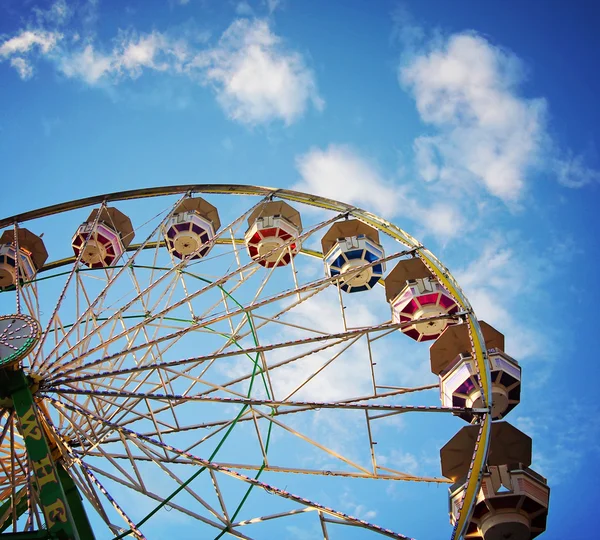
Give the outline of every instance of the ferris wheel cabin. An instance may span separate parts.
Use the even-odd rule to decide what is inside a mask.
[[[248,229],[245,235],[245,240],[248,253],[250,257],[264,267],[268,268],[285,266],[290,263],[292,258],[300,251],[301,245],[298,239],[302,230],[302,224],[299,212],[288,204],[282,201],[261,203],[248,217]]]
[[[72,240],[72,247],[76,256],[80,256],[81,262],[91,268],[99,268],[111,266],[116,263],[133,239],[134,235],[132,224],[127,216],[114,207],[104,207],[100,209],[94,209],[84,223],[79,227]]]
[[[417,341],[427,341],[436,339],[450,323],[449,318],[444,318],[408,324],[412,321],[423,318],[442,317],[456,313],[458,309],[457,304],[443,286],[434,277],[420,259],[416,257],[400,261],[385,279],[386,298],[392,307],[392,320],[397,323],[408,323],[400,329],[405,334]]]
[[[216,207],[199,197],[185,199],[178,205],[173,214],[164,227],[163,232],[168,250],[175,257],[179,259],[199,259],[203,257],[212,249],[214,236],[221,224]]]
[[[44,264],[48,257],[47,251],[41,238],[24,228],[19,228],[17,236],[19,267],[19,277],[21,282],[28,281],[34,278],[37,272]],[[14,241],[14,230],[5,230],[0,237],[0,290],[2,290],[16,285],[16,269],[15,265],[16,253]]]
[[[532,439],[506,422],[495,422],[492,427],[487,465],[484,471],[481,486],[477,496],[472,516],[464,536],[465,539],[502,540],[528,540],[536,537],[545,530],[549,503],[549,488],[545,479],[530,468],[532,451]],[[450,520],[452,524],[456,524],[466,486],[466,479],[479,432],[479,426],[464,426],[440,451],[442,470],[444,476],[455,482],[449,490]]]
[[[482,406],[482,399],[480,386],[477,380],[477,369],[471,351],[472,347],[467,324],[449,326],[431,346],[430,350],[431,372],[439,376],[442,405],[449,407],[457,407],[478,408]],[[502,419],[520,402],[521,382],[521,369],[517,362],[504,352],[504,335],[487,323],[479,321],[487,350],[492,382],[492,420]],[[469,422],[473,421],[475,417],[472,413],[460,413],[460,417]]]
[[[382,277],[385,270],[385,262],[373,264],[384,257],[384,251],[379,242],[379,234],[377,230],[358,220],[346,220],[334,224],[323,237],[321,241],[327,277],[340,276],[339,285],[342,290],[349,293],[364,291],[373,288]]]

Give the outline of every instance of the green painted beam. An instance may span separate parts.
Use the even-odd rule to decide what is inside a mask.
[[[95,536],[87,516],[79,490],[71,477],[60,462],[56,464],[58,476],[64,490],[72,517],[79,535],[82,540],[94,540]]]
[[[29,386],[29,381],[22,370],[14,370],[10,368],[0,369],[0,390],[3,395],[11,395],[14,405],[14,409],[19,420],[20,431],[23,438],[38,490],[39,497],[47,528],[46,534],[50,533],[56,538],[62,540],[84,540],[77,532],[68,504],[68,500],[63,489],[46,440],[43,429],[38,417],[36,407]]]

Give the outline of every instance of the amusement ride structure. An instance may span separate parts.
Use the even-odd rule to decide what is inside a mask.
[[[550,490],[544,478],[531,469],[532,439],[503,420],[520,402],[521,366],[504,351],[504,335],[478,318],[448,269],[416,239],[386,220],[348,204],[289,190],[237,185],[185,185],[127,191],[64,203],[0,220],[0,531],[9,538],[37,539],[152,538],[160,510],[194,525],[198,538],[276,538],[274,524],[296,520],[323,538],[404,537],[407,515],[383,526],[332,504],[328,487],[342,481],[362,486],[416,483],[449,487],[450,528],[438,537],[527,540],[545,531]],[[442,476],[420,474],[391,466],[381,426],[400,415],[465,425],[440,450]],[[430,384],[410,386],[403,378],[402,342],[430,359]],[[345,446],[334,439],[340,424],[353,434],[355,444]],[[393,446],[408,445],[409,438],[395,438]]]

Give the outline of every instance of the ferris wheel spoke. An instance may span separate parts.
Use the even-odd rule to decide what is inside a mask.
[[[138,366],[116,370],[99,371],[81,375],[76,374],[87,369],[97,368],[103,364],[110,363],[126,353],[117,353],[63,372],[54,377],[50,377],[44,381],[44,388],[51,388],[66,382],[73,383],[87,381],[99,378],[117,376],[133,372],[173,368],[188,364],[194,364],[198,365],[211,360],[270,351],[291,347],[307,345],[322,342],[330,341],[334,342],[324,347],[335,345],[360,334],[364,334],[369,328],[349,330],[345,332],[332,333],[324,335],[319,335],[301,339],[268,344],[255,347],[250,347],[202,356],[196,356],[177,360],[167,361],[159,364]],[[408,323],[387,323],[379,327],[379,331],[391,329],[399,329]],[[449,317],[432,317],[427,320],[436,320]],[[276,365],[284,365],[285,361]],[[306,353],[300,356],[304,356],[311,353]],[[318,348],[315,352],[322,349]]]
[[[162,446],[172,454],[186,456],[201,466],[232,477],[292,501],[321,510],[327,514],[338,518],[345,522],[351,523],[393,538],[407,539],[405,536],[390,530],[386,529],[349,515],[324,506],[304,498],[295,495],[230,469],[226,467],[220,466],[210,461],[195,456],[187,452],[180,450],[173,446],[162,443],[150,437],[135,432],[123,427],[107,422],[101,418],[96,417],[96,421],[110,424],[114,430],[126,432],[131,436],[145,441],[153,445]],[[63,407],[72,408],[72,406],[58,402],[51,398],[51,401],[59,407]],[[369,475],[369,471],[358,466],[358,469]]]
[[[230,310],[225,297],[224,302],[227,313],[230,315],[228,320],[230,327],[232,339],[237,336],[236,342],[252,334],[255,343],[258,347],[258,329],[264,326],[273,320],[276,320],[289,310],[299,305],[319,292],[322,288],[316,288],[312,291],[309,291],[303,298],[298,291],[298,300],[287,306],[269,318],[265,317],[261,317],[262,321],[258,326],[254,318],[257,313],[247,310],[256,304],[261,293],[267,284],[277,266],[277,262],[271,269],[267,272],[259,286],[253,298],[244,311],[246,317],[242,317],[236,328],[233,327],[232,317],[235,313]],[[266,361],[263,351],[260,355],[264,371],[269,380],[269,376],[266,366]],[[294,276],[295,288],[298,289],[298,283],[296,277],[295,266],[293,270]],[[244,325],[249,325],[249,330],[241,334],[240,331]],[[273,394],[273,387],[268,379],[269,388],[272,396]],[[225,346],[214,352],[217,354],[225,350]],[[281,252],[278,260],[283,256],[283,252]],[[212,365],[211,361],[206,369]],[[232,340],[226,344],[227,345],[231,344]],[[290,258],[293,263],[293,257]]]
[[[324,343],[319,346],[271,365],[266,367],[263,365],[264,372],[269,376],[269,373],[281,367],[292,364],[309,356],[344,343],[348,338],[338,340],[332,343]],[[254,372],[248,372],[245,374],[222,384],[222,389],[227,389],[227,388],[252,379]],[[216,389],[209,389],[200,394],[205,396],[214,393]],[[261,354],[265,351],[259,350],[258,353]]]
[[[37,351],[34,355],[32,364],[32,368],[41,366],[44,364],[46,359],[42,359],[38,366],[38,361],[40,358],[44,343],[49,333],[51,327],[65,297],[66,292],[74,275],[76,274],[77,266],[80,260],[84,250],[92,236],[93,231],[97,225],[102,211],[99,211],[94,221],[93,226],[87,234],[83,244],[82,249],[76,259],[75,263],[70,271],[50,317],[49,318],[46,328],[42,333]],[[105,208],[105,203],[102,203],[101,210]],[[52,351],[49,357],[52,357]]]
[[[482,415],[486,409],[482,408],[449,407],[413,405],[401,405],[374,403],[368,404],[354,402],[404,394],[412,389],[403,389],[406,391],[390,393],[385,396],[377,395],[358,397],[343,401],[327,402],[305,401],[296,401],[265,399],[242,397],[207,397],[202,394],[193,395],[173,394],[154,394],[150,395],[144,392],[113,391],[70,389],[63,388],[52,391],[58,395],[73,395],[92,396],[100,398],[129,398],[142,399],[148,401],[201,402],[232,404],[239,404],[251,406],[278,407],[278,414],[287,414],[288,410],[281,411],[281,407],[298,408],[302,411],[310,410],[329,409],[380,411],[390,411],[396,414],[407,412],[423,412],[464,413],[469,412]]]
[[[128,516],[114,498],[110,494],[94,474],[90,468],[81,461],[80,464],[85,473],[107,499],[116,511],[127,524],[130,528],[135,537],[139,540],[146,540],[146,537],[137,528],[132,520]]]
[[[241,270],[256,265],[255,260],[246,265],[241,269],[228,273],[219,279],[212,282],[195,292],[188,297],[176,302],[168,308],[151,315],[141,323],[137,326],[145,324],[150,321],[161,316],[167,311],[177,308],[189,301],[214,288],[222,285],[237,274]],[[164,277],[173,273],[180,269],[187,261],[184,259],[180,264],[170,269],[144,291],[156,286]],[[304,235],[306,237],[336,220],[341,216],[337,216],[329,220],[320,223]],[[275,301],[295,293],[296,291],[292,290],[272,298],[266,300],[256,305],[256,307]],[[229,315],[226,313],[207,322],[203,322],[203,326],[210,325],[225,319]],[[57,370],[55,366],[61,359],[60,357],[47,367],[47,371],[51,374]],[[138,294],[134,299],[125,304],[125,306],[121,307],[121,311],[127,310],[139,296]],[[246,309],[242,308],[235,312],[235,316],[243,313]],[[97,352],[97,348],[88,351],[88,355]],[[175,336],[174,334],[162,337],[162,339],[168,339]],[[99,330],[107,323],[105,322],[100,325]],[[186,332],[193,328],[188,328],[180,332]],[[121,275],[123,268],[115,275]],[[117,335],[116,340],[124,336]],[[303,288],[305,289],[310,288],[311,284]],[[68,366],[68,363],[62,366],[64,368]],[[268,257],[268,253],[263,257]],[[136,328],[134,324],[132,330]]]
[[[240,527],[254,524],[279,518],[292,516],[304,513],[311,512],[318,512],[315,508],[309,507],[304,507],[302,508],[294,509],[286,512],[282,512],[275,514],[266,515],[252,518],[236,522],[231,525],[234,527]]]
[[[78,444],[82,448],[94,447],[100,444],[106,435],[101,433],[103,425],[92,422],[93,413],[88,408],[84,408],[74,399],[70,395],[60,396],[67,402],[71,403],[71,408],[65,408],[61,409],[55,407],[58,413],[69,425],[71,429],[67,436],[76,436],[78,440]],[[103,410],[98,408],[99,400],[94,400],[90,402],[96,410],[97,417],[103,417]],[[60,437],[63,444],[67,445],[66,437]],[[72,441],[70,446],[73,446]]]
[[[209,519],[202,515],[192,511],[185,507],[169,501],[164,503],[163,497],[151,491],[147,490],[139,493],[145,496],[164,505],[169,508],[174,509],[182,513],[219,530],[223,529],[223,525]],[[137,491],[136,487],[123,479],[104,470],[90,465],[89,468],[99,475],[101,475],[114,482],[132,490]],[[251,540],[250,538],[244,535],[235,535],[239,538]]]
[[[65,470],[71,477],[77,488],[85,497],[104,522],[110,527],[111,523],[98,492],[97,487],[84,472],[80,466],[74,461],[69,468],[65,468]]]
[[[268,367],[266,356],[264,352],[256,353],[260,359],[260,367],[262,371],[261,375],[262,377],[263,372],[266,378],[266,386],[268,386],[267,392],[267,396],[274,400],[275,395],[274,390]],[[249,314],[248,317],[250,326],[255,328],[255,323],[252,314]],[[256,345],[260,347],[260,342],[257,334],[255,330],[255,338],[254,340]]]
[[[123,274],[127,271],[127,266],[123,265],[118,271],[114,272],[103,289],[97,296],[95,300],[79,315],[73,326],[79,325],[83,319],[89,316],[92,309],[105,297],[106,293],[113,283]],[[100,210],[95,217],[94,224],[87,236],[85,241],[74,263],[66,283],[65,288],[69,284],[71,276],[76,272],[84,250],[92,234],[96,227],[101,215]],[[163,224],[173,213],[178,203],[175,203],[165,219],[161,221],[147,238],[136,251],[132,258],[142,251],[146,244],[149,243],[159,230]],[[61,359],[60,355],[55,361],[48,364],[45,360],[39,365],[39,369],[51,370]],[[55,314],[58,310],[62,302],[64,293],[59,298],[55,308]],[[50,353],[48,357],[52,357],[56,349],[61,345],[59,344]],[[104,202],[100,209],[105,207]],[[184,196],[179,201],[183,200]],[[71,331],[74,331],[72,326]]]
[[[98,479],[87,464],[83,461],[78,453],[73,450],[69,443],[58,431],[50,419],[46,417],[46,423],[57,439],[65,449],[71,461],[79,466],[84,475],[92,485],[104,495],[110,504],[122,519],[127,523],[135,537],[139,540],[145,540],[145,536],[138,530],[133,522],[115,499]],[[115,467],[120,473],[133,482],[132,477],[112,459],[110,464]],[[100,452],[102,450],[100,445],[96,445]],[[105,457],[110,458],[106,453]],[[72,423],[73,426],[77,425]]]
[[[328,448],[315,440],[307,436],[278,420],[274,417],[257,410],[257,414],[263,418],[276,425],[300,439],[303,440],[327,454],[341,461],[352,468],[363,472],[364,473],[369,474],[369,470],[345,457],[333,450]]]
[[[220,506],[226,521],[226,523],[231,523],[229,513],[226,506],[225,502],[219,482],[214,470],[210,469],[208,471],[210,475],[212,484]]]
[[[6,436],[14,420],[14,411],[7,409],[1,409],[0,418],[3,422],[2,430],[0,433],[0,448],[3,444]]]
[[[259,328],[269,323],[274,323],[285,327],[317,334],[322,335],[327,335],[327,332],[319,329],[311,328],[297,324],[294,324],[288,321],[282,321],[278,316],[271,317],[267,317],[254,313],[252,318],[258,319],[265,323],[257,326]]]
[[[379,467],[377,472],[370,471],[366,472],[355,470],[355,471],[324,469],[313,469],[279,466],[270,464],[263,467],[258,465],[214,461],[215,465],[235,470],[240,470],[257,471],[262,469],[267,472],[286,474],[298,474],[310,476],[325,477],[333,477],[406,482],[415,482],[441,484],[451,484],[452,482],[445,478],[420,476],[408,474],[401,471]],[[382,474],[379,470],[386,471]]]
[[[230,525],[228,518],[224,515],[220,514],[205,501],[194,491],[187,486],[182,480],[162,464],[164,463],[172,463],[172,461],[166,461],[159,456],[154,456],[150,450],[138,441],[132,441],[146,456],[137,455],[135,459],[139,461],[146,461],[157,465],[173,480],[192,497],[214,517],[218,519],[220,523],[210,519],[205,516],[176,503],[171,500],[165,501],[164,498],[144,487],[141,489],[139,485],[131,482],[121,476],[115,475],[104,469],[88,464],[87,467],[99,475],[103,476],[110,480],[135,491],[151,499],[160,503],[169,508],[174,509],[219,530]],[[250,538],[247,536],[240,533],[234,535],[239,538],[248,539]]]
[[[70,449],[69,456],[71,464],[67,472],[71,477],[77,488],[85,497],[93,508],[111,531],[114,534],[118,534],[123,528],[112,522],[105,508],[106,503],[110,504],[109,500],[102,492],[99,488],[97,483],[92,480],[78,459],[72,457],[75,453]],[[105,502],[101,499],[104,498]]]
[[[284,402],[288,401],[291,397],[295,395],[326,368],[330,365],[343,354],[351,347],[359,341],[362,336],[361,334],[355,338],[348,341],[350,342],[343,345],[340,350],[339,350],[322,364],[322,365],[309,375],[297,386],[283,399]]]
[[[91,390],[85,394],[79,394],[92,398],[97,414],[112,421],[117,421],[124,425],[128,425],[145,420],[152,420],[153,415],[161,413],[166,410],[173,410],[173,407],[186,402],[185,396],[182,400],[178,397],[175,404],[171,403],[161,408],[157,408],[153,409],[149,404],[152,395],[145,392],[136,393],[132,392],[128,393],[122,392],[119,397],[124,397],[128,404],[128,407],[121,406],[119,402],[114,402],[115,393],[108,391],[95,391]],[[160,427],[155,423],[156,433],[170,433],[180,429],[182,430],[186,428],[180,425],[177,417],[174,413],[174,419],[177,421],[175,426],[160,421]],[[77,394],[77,390],[64,389],[52,391],[78,407],[82,406],[73,396]],[[104,409],[98,410],[98,404],[104,404],[113,409],[122,413],[119,417],[110,416]],[[145,414],[133,408],[141,402],[146,402],[149,413]],[[235,393],[227,391],[235,396],[244,397],[243,394]],[[94,435],[98,436],[103,432],[99,432]],[[88,409],[83,409],[84,413]]]
[[[185,257],[181,262],[169,269],[153,282],[144,289],[141,294],[136,295],[123,306],[121,306],[120,311],[125,311],[131,307],[142,296],[155,287],[166,278],[174,275],[185,266],[193,255],[193,253]],[[136,256],[142,251],[143,247],[155,237],[157,233],[171,216],[181,200],[173,206],[170,213],[163,219],[146,240],[131,257],[131,260],[135,260]],[[112,283],[127,270],[128,265],[123,265],[103,290],[99,296],[104,295]],[[56,365],[61,359],[60,357],[45,368],[51,373],[56,370]],[[213,245],[227,227],[216,234],[209,244]],[[191,297],[195,297],[211,288],[210,285],[194,293]],[[185,299],[175,303],[169,310],[180,306],[186,301]],[[243,220],[245,216],[245,214],[234,220],[233,224]],[[164,313],[160,312],[157,314],[150,315],[149,319],[156,318]],[[102,329],[106,324],[106,322],[100,325],[99,329]],[[224,276],[220,281],[224,282],[228,280]],[[81,319],[86,313],[84,313],[77,321],[78,324]],[[247,212],[252,212],[252,208]],[[90,309],[94,307],[93,303]],[[230,223],[229,227],[233,226]]]
[[[148,344],[144,344],[132,348],[125,352],[116,353],[80,366],[81,367],[66,369],[61,373],[62,376],[69,375],[78,370],[97,366],[97,365],[110,362],[116,358],[125,354],[130,354],[148,346]],[[364,332],[366,329],[353,329],[345,332],[320,336],[287,342],[280,344],[265,346],[264,350],[268,350],[285,346],[295,345],[302,342],[319,341],[323,339],[330,339],[340,336],[351,336],[357,333]],[[159,343],[173,338],[202,326],[208,326],[227,317],[221,316],[220,317],[194,324],[189,327],[156,339],[152,344]],[[253,306],[254,309],[288,296],[296,292],[291,290],[264,301],[259,305]],[[403,323],[390,323],[379,326],[379,330],[387,330],[393,328],[398,329],[413,323],[411,322],[405,322]],[[460,313],[456,315],[444,315],[420,319],[424,322],[456,318]],[[175,365],[195,360],[202,357],[193,357],[195,358],[171,362],[168,364]],[[220,353],[221,357],[228,355],[235,355],[239,353],[235,350],[230,353]],[[240,314],[247,310],[241,309],[235,313]],[[207,359],[216,357],[218,355],[209,355]],[[244,351],[247,352],[259,352],[256,350]],[[53,378],[51,373],[48,379]],[[139,369],[143,369],[142,365]],[[153,366],[146,366],[150,368]]]
[[[152,318],[147,315],[151,310],[151,308],[146,308],[140,311],[144,312],[138,316],[143,322],[136,325],[124,325],[125,329],[120,333],[116,333],[112,330],[108,333],[109,339],[103,339],[101,330],[110,323],[114,324],[114,320],[118,318],[124,319],[125,318],[131,319],[136,317],[136,315],[123,316],[124,310],[122,309],[117,310],[114,315],[105,319],[103,323],[95,326],[94,331],[90,336],[100,336],[102,343],[96,347],[88,348],[85,352],[80,354],[73,360],[63,363],[59,368],[55,368],[49,372],[51,374],[55,372],[60,373],[59,369],[63,371],[68,368],[81,363],[83,359],[109,345],[118,341],[123,338],[135,341],[139,332],[143,333],[154,324],[155,336],[160,328],[164,328],[169,325],[163,324],[169,312],[169,308],[161,311],[161,315]],[[146,343],[140,344],[134,347],[130,346],[125,349],[124,354],[131,354],[144,349],[163,341],[173,339],[180,337],[188,331],[194,329],[190,327],[180,330],[160,339],[151,339],[147,338]],[[174,291],[174,282],[172,282],[170,287],[166,288],[156,302],[160,302],[163,296],[169,291],[171,295]]]
[[[188,483],[177,476],[167,467],[166,467],[161,459],[162,455],[158,455],[156,451],[151,446],[147,446],[139,439],[131,439],[138,449],[155,464],[178,485],[178,489],[184,490],[209,512],[212,516],[219,520],[223,525],[228,525],[228,520],[226,516],[222,515],[217,511],[193,490],[190,488]],[[213,526],[221,527],[222,525],[213,524]]]
[[[117,405],[113,403],[114,413],[109,418],[109,420],[115,420],[115,419],[123,421],[127,415],[131,415],[133,408],[140,402],[139,398],[138,399],[126,401]],[[133,390],[139,390],[145,383],[152,384],[148,382],[153,372],[149,371],[142,374],[141,380],[136,380],[132,374],[128,379],[127,383],[134,382]],[[155,389],[152,387],[151,391]]]

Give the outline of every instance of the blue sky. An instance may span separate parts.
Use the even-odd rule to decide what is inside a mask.
[[[113,2],[94,0],[44,2],[5,0],[0,8],[0,158],[4,195],[0,200],[0,215],[4,216],[74,198],[138,187],[193,183],[238,183],[294,188],[348,202],[387,217],[426,243],[454,273],[479,316],[506,334],[508,352],[524,366],[522,402],[507,419],[534,438],[534,468],[546,476],[552,489],[547,538],[593,538],[592,512],[597,502],[593,473],[600,434],[596,385],[600,372],[595,357],[595,309],[600,297],[595,283],[600,165],[597,143],[600,39],[596,33],[600,12],[595,2],[453,2],[429,0],[419,2],[283,0],[254,1],[166,0]],[[421,538],[442,538],[451,531],[435,522],[417,527]],[[444,501],[443,488],[434,495]]]

